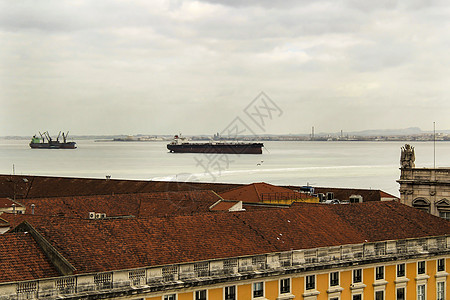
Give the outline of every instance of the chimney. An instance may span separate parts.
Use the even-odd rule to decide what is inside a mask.
[[[14,203],[12,205],[14,215],[16,212],[16,205]]]

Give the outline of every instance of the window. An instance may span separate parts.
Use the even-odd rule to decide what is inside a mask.
[[[310,275],[306,276],[306,290],[316,289],[315,288],[315,275]]]
[[[330,286],[338,286],[339,284],[339,272],[334,272],[330,273]]]
[[[225,287],[225,299],[223,300],[236,300],[236,286],[227,286],[229,287]]]
[[[437,269],[438,273],[440,271],[445,271],[445,260],[443,257],[442,259],[438,259],[437,262]]]
[[[384,279],[384,266],[380,266],[376,267],[376,280],[380,280]]]
[[[423,198],[419,198],[412,201],[412,206],[419,209],[423,210],[427,212],[430,212],[430,205],[429,201]]]
[[[352,296],[352,300],[362,300],[362,295],[360,294],[356,294]]]
[[[164,295],[164,300],[176,300],[176,295],[174,294],[170,294],[168,295]]]
[[[362,282],[362,269],[357,269],[353,270],[353,283],[358,283]]]
[[[264,282],[257,282],[253,284],[253,298],[262,297],[264,296],[263,283]]]
[[[404,263],[402,264],[398,264],[397,267],[397,277],[404,277],[405,275],[405,265]]]
[[[439,215],[440,217],[445,219],[450,220],[450,212],[446,211],[439,211]]]
[[[384,291],[376,291],[375,294],[375,300],[384,300]]]
[[[405,288],[401,287],[403,288],[397,288],[396,293],[397,296],[396,297],[397,300],[403,300],[407,299],[405,297]]]
[[[425,300],[425,285],[418,285],[417,288],[417,300]]]
[[[195,294],[195,300],[206,300],[207,298],[207,291],[205,290],[199,290],[201,291],[196,291]]]
[[[417,267],[418,265],[418,268],[417,273],[420,274],[425,274],[425,261],[419,261]]]
[[[444,300],[445,298],[445,282],[438,282],[437,285],[437,298],[435,299],[440,300]]]
[[[290,279],[288,278],[284,279],[281,279],[280,282],[280,294],[289,293],[290,293]]]

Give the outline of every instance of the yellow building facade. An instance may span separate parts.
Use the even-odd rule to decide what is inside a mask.
[[[235,282],[230,282],[179,290],[168,290],[146,298],[146,300],[260,300],[266,299],[271,300],[303,299],[308,300],[332,300],[349,299],[353,300],[412,299],[424,300],[429,299],[444,300],[450,292],[447,282],[447,267],[450,260],[447,256],[438,256],[433,258],[404,260],[385,263],[379,263],[341,268],[321,270],[314,270],[296,274],[265,277]]]

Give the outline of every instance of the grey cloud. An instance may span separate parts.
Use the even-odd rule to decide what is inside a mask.
[[[450,74],[446,67],[450,62],[447,54],[450,41],[447,33],[449,5],[442,1],[413,1],[411,5],[404,1],[284,1],[280,4],[274,1],[172,1],[161,3],[141,1],[42,1],[0,1],[0,34],[2,45],[0,53],[0,103],[8,112],[1,111],[0,126],[14,134],[28,134],[47,122],[64,123],[64,113],[68,111],[83,122],[70,121],[71,132],[88,133],[93,128],[101,128],[103,133],[166,132],[203,133],[206,123],[217,131],[240,112],[247,100],[251,101],[262,89],[281,104],[286,113],[274,127],[278,132],[299,132],[319,121],[324,131],[329,127],[350,126],[355,114],[361,127],[382,123],[393,129],[399,120],[410,122],[404,126],[417,126],[430,121],[426,115],[423,120],[402,119],[402,107],[436,110],[446,107]],[[397,103],[385,118],[382,111],[393,100]],[[22,117],[32,115],[37,111],[41,112],[33,119]],[[23,126],[14,126],[17,120],[23,120]],[[185,125],[188,118],[199,120]],[[94,103],[91,109],[86,108],[88,103]]]

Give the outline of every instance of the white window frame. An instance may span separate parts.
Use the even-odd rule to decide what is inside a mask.
[[[252,282],[252,299],[260,299],[265,297],[265,282],[263,281],[255,281],[257,282]],[[257,283],[261,283],[262,285],[262,296],[255,297],[254,295],[255,289],[255,284]]]
[[[328,284],[329,288],[338,287],[340,286],[340,281],[341,283],[340,277],[340,273],[342,272],[338,271],[332,271],[334,272],[329,272],[328,280]],[[332,274],[333,274],[336,273],[338,274],[337,279],[338,277],[338,283],[337,285],[333,285],[332,287],[331,282],[331,278]]]
[[[237,285],[228,285],[230,286],[225,286],[223,289],[223,298],[224,300],[226,299],[225,295],[226,297],[226,288],[234,287],[235,289],[235,300],[239,299],[238,298],[238,289]]]
[[[306,275],[305,278],[305,292],[312,291],[316,290],[317,284],[317,279],[315,274],[310,274],[312,275]],[[314,287],[311,289],[307,289],[307,278],[310,276],[314,278]]]
[[[381,266],[376,266],[374,269],[375,274],[374,275],[375,281],[380,281],[385,280],[385,266],[383,265]],[[382,268],[383,272],[382,274],[383,274],[382,278],[377,278],[377,272],[378,268]]]
[[[416,272],[418,276],[421,275],[426,275],[427,273],[427,262],[424,260],[420,260],[422,261],[418,261],[416,265],[417,267],[417,272]],[[423,263],[424,265],[424,271],[423,273],[419,273],[419,263]]]
[[[436,268],[437,272],[445,272],[446,270],[446,259],[444,258],[438,258],[436,261]],[[444,265],[444,270],[439,271],[439,261],[441,261],[442,260],[444,262],[443,267]]]
[[[357,269],[353,269],[352,272],[352,283],[355,284],[359,284],[363,283],[363,269],[361,268]],[[361,280],[359,282],[355,282],[354,279],[355,278],[354,273],[356,270],[360,270],[361,274]]]
[[[406,263],[400,263],[396,265],[396,278],[405,278],[406,276]],[[398,269],[400,265],[403,265],[404,267],[404,272],[403,276],[398,276]]]
[[[427,286],[426,284],[417,284],[416,288],[417,300],[426,300]],[[423,287],[421,286],[425,287],[423,289],[424,294],[423,292],[423,297],[419,298],[419,287]]]
[[[164,300],[169,300],[168,296],[169,297],[173,295],[174,296],[174,300],[178,299],[177,298],[177,294],[175,293],[169,293],[171,294],[166,294],[161,298]]]
[[[196,296],[197,292],[204,291],[205,291],[206,295],[206,300],[208,300],[208,290],[206,289],[198,289],[200,290],[195,290],[194,293],[193,297],[194,295],[194,300],[197,300]]]
[[[446,299],[446,281],[437,281],[436,284],[436,299],[438,299],[439,288],[439,284],[443,284],[443,288],[442,292],[444,293],[442,299]]]
[[[407,290],[406,285],[404,286],[396,286],[395,289],[395,299],[397,300],[398,298],[397,294],[398,290],[399,289],[403,289],[404,291],[404,299],[407,300]]]
[[[279,281],[279,295],[288,294],[292,292],[292,283],[291,278],[287,277],[289,278],[281,278]],[[288,280],[289,286],[289,291],[287,292],[282,293],[281,290],[281,282],[284,280]]]
[[[364,298],[364,293],[355,293],[357,294],[353,294],[352,293],[351,298],[353,300],[353,297],[359,295],[361,296],[361,300],[365,299]]]
[[[374,300],[378,299],[376,297],[377,293],[382,292],[383,298],[383,300],[386,300],[386,294],[384,289],[377,289],[379,290],[375,290],[374,293]]]

